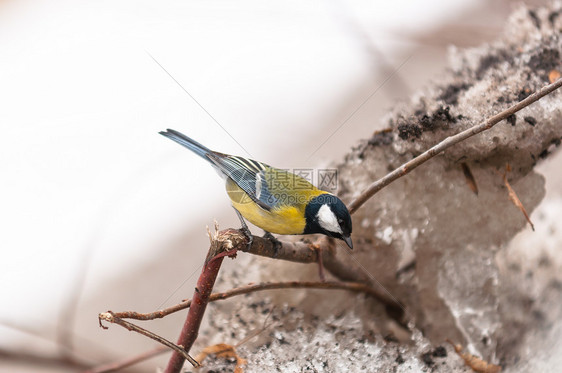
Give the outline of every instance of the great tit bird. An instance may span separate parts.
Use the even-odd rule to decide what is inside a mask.
[[[243,217],[266,232],[287,235],[310,234],[318,233],[343,240],[352,249],[353,247],[351,238],[352,226],[351,217],[344,203],[334,195],[316,188],[304,178],[284,170],[278,169],[257,161],[242,157],[229,155],[213,151],[179,132],[171,129],[159,133],[167,137],[192,151],[210,163],[226,181],[226,189],[232,204],[239,216],[243,226],[247,230]]]

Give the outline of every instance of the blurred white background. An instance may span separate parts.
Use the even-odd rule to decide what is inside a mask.
[[[222,182],[205,162],[156,133],[166,128],[176,128],[215,150],[252,157],[279,167],[315,167],[340,158],[352,145],[381,125],[376,113],[384,113],[396,97],[405,97],[445,64],[444,52],[448,43],[474,43],[499,31],[508,6],[481,1],[288,1],[175,1],[159,2],[137,1],[7,1],[0,1],[0,170],[2,175],[0,205],[2,259],[0,263],[0,350],[9,353],[26,348],[51,357],[59,348],[55,341],[71,329],[76,353],[84,363],[94,364],[140,350],[140,337],[115,327],[103,332],[97,326],[96,314],[107,309],[149,311],[190,297],[197,271],[206,251],[205,226],[218,216],[221,226],[239,225],[225,195]],[[197,101],[204,110],[152,59],[151,54]],[[309,157],[332,133],[336,133],[313,156]],[[11,369],[29,369],[11,361]],[[126,347],[109,341],[118,338],[126,343]],[[175,327],[169,337],[176,340]]]

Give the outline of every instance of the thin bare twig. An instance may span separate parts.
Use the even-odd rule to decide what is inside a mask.
[[[173,350],[191,363],[194,366],[199,366],[198,362],[194,359],[188,354],[188,350],[181,345],[177,345],[158,335],[138,326],[117,317],[115,317],[113,313],[109,311],[110,312],[105,312],[98,315],[101,328],[107,329],[107,327],[103,326],[101,322],[102,320],[119,325],[125,328],[130,331],[134,331],[140,334],[150,338],[164,345]]]
[[[318,289],[343,290],[365,293],[375,298],[384,304],[390,306],[394,306],[396,305],[395,301],[389,298],[378,290],[364,283],[331,281],[321,282],[308,282],[291,281],[287,282],[272,282],[257,284],[251,284],[232,289],[221,293],[216,293],[212,295],[215,301],[229,298],[238,295],[259,291],[279,289],[299,289],[303,288]]]
[[[400,166],[380,179],[374,182],[368,187],[356,198],[348,205],[349,212],[352,214],[358,210],[363,204],[379,191],[394,181],[403,176],[441,152],[458,143],[481,132],[488,130],[501,121],[512,115],[561,87],[562,85],[562,78],[546,86],[526,98],[518,103],[499,113],[489,118],[481,124],[474,126],[455,135],[448,137],[418,156]]]
[[[162,346],[158,346],[158,347],[125,359],[97,366],[87,370],[81,373],[107,373],[121,370],[122,369],[139,363],[166,352],[169,352],[169,348]],[[266,324],[275,308],[274,306],[267,315],[265,319],[262,327],[249,333],[246,337],[234,345],[234,347],[238,347],[255,337],[274,324],[275,323]],[[127,311],[122,313],[114,313],[115,316],[120,315],[128,315]],[[140,320],[149,320],[155,318],[137,318]],[[152,315],[150,314],[142,314],[132,313],[139,315]],[[191,301],[182,302],[182,306],[187,302],[191,303]],[[123,316],[120,318],[125,318],[128,316]],[[201,361],[200,359],[196,359],[197,361]],[[176,312],[174,311],[169,313]]]
[[[227,299],[235,296],[260,291],[286,289],[300,289],[305,288],[316,289],[345,290],[364,293],[373,297],[387,305],[394,305],[395,302],[381,294],[378,290],[364,283],[331,281],[321,282],[311,282],[289,281],[287,282],[268,282],[257,284],[250,284],[218,293],[214,293],[209,296],[209,302]],[[173,306],[162,310],[149,313],[140,313],[132,311],[120,312],[114,312],[113,315],[121,319],[152,320],[162,318],[168,315],[190,307],[193,300],[187,300]]]
[[[169,347],[161,346],[156,347],[156,348],[149,350],[137,355],[122,360],[101,365],[92,368],[87,370],[83,371],[83,373],[106,373],[118,371],[120,370],[139,363],[166,352],[170,351]]]

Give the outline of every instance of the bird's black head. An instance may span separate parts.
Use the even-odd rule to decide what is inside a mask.
[[[305,210],[306,226],[303,234],[321,233],[325,235],[343,240],[352,249],[353,247],[350,235],[352,231],[352,224],[351,217],[347,208],[339,198],[331,194],[326,193],[318,196],[309,201]]]

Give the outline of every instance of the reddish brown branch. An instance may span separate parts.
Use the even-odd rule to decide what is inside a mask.
[[[204,268],[200,276],[193,296],[192,303],[185,322],[177,342],[178,345],[182,345],[186,351],[189,351],[196,339],[210,295],[224,257],[211,261]],[[186,357],[180,353],[174,352],[168,363],[165,373],[179,373]]]
[[[236,230],[230,229],[219,232],[215,232],[214,237],[209,231],[209,236],[211,240],[211,245],[207,259],[197,283],[188,314],[177,343],[183,346],[186,352],[190,350],[197,337],[200,326],[221,265],[224,259],[223,252],[229,252],[238,247],[246,246],[248,241],[246,237]],[[186,357],[175,350],[169,361],[165,373],[179,373]],[[216,231],[219,228],[215,226]]]

